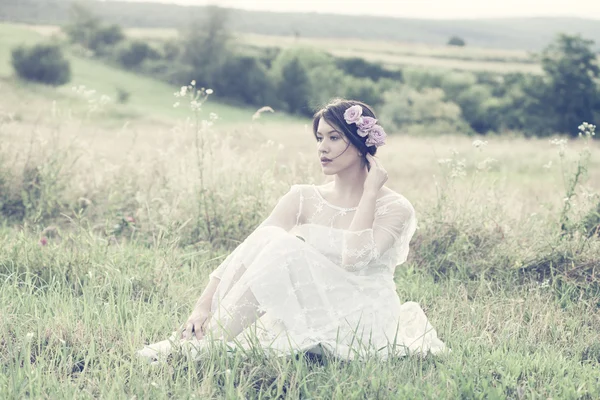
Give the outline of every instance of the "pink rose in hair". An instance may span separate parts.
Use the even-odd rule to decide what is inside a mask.
[[[363,111],[361,106],[359,105],[355,105],[350,107],[344,112],[344,118],[347,124],[352,124],[354,123],[359,124],[362,119],[362,113]]]
[[[385,144],[385,140],[387,136],[383,128],[379,125],[375,125],[374,127],[369,130],[367,139],[365,143],[368,147],[373,146],[379,147]]]
[[[365,135],[361,135],[361,136],[365,137],[368,132],[366,131],[368,131],[376,125],[377,121],[377,119],[370,117],[366,116],[362,118],[362,122],[357,125],[359,130],[366,132]]]

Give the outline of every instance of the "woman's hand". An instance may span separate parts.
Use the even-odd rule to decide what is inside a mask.
[[[184,326],[181,337],[183,339],[190,339],[194,336],[199,340],[203,338],[205,334],[205,329],[207,324],[210,319],[211,315],[209,310],[204,308],[196,308],[192,313]]]
[[[383,167],[378,159],[376,159],[372,154],[367,154],[366,157],[369,163],[370,167],[368,172],[367,177],[364,183],[364,191],[370,193],[377,194],[383,186],[387,180],[388,176],[387,171]]]

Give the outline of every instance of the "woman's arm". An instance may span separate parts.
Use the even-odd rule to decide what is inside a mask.
[[[364,183],[363,194],[349,228],[344,234],[342,256],[342,267],[349,270],[355,271],[362,268],[379,255],[378,249],[375,241],[374,226],[377,196],[381,188],[387,180],[387,173],[378,160],[370,154],[366,154],[370,167]]]
[[[221,265],[210,274],[210,279],[208,284],[197,301],[193,311],[186,323],[182,335],[183,338],[192,338],[192,333],[199,339],[203,338],[204,333],[202,329],[210,318],[210,313],[213,297],[220,283],[222,274],[228,266],[228,258]],[[261,223],[255,231],[264,226],[276,226],[289,231],[297,222],[300,215],[300,209],[302,200],[301,187],[293,185],[288,192],[280,199],[267,219]],[[244,246],[243,242],[240,246]]]
[[[210,314],[212,299],[220,282],[220,278],[212,277],[206,287],[197,301],[192,313],[186,322],[182,334],[182,338],[189,339],[193,336],[200,340],[204,335],[204,329],[210,318]]]

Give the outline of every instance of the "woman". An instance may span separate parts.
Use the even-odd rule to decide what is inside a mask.
[[[386,136],[370,107],[358,101],[337,100],[314,114],[313,129],[323,173],[334,176],[334,181],[323,186],[295,185],[280,200],[268,218],[210,274],[210,281],[199,299],[180,336],[144,348],[138,354],[154,359],[169,353],[174,344],[190,348],[194,354],[207,343],[205,336],[250,347],[249,337],[265,349],[281,355],[297,351],[324,352],[345,359],[377,354],[384,359],[393,355],[436,353],[445,349],[421,308],[414,302],[400,303],[393,280],[394,268],[406,260],[410,241],[416,229],[415,212],[408,199],[384,186],[388,176],[379,160],[374,157],[378,147],[384,144]]]

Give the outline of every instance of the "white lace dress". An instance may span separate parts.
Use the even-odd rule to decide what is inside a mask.
[[[241,244],[234,250],[210,276],[221,280],[213,298],[211,324],[224,323],[250,292],[258,303],[257,309],[263,316],[236,338],[237,345],[250,346],[249,335],[265,349],[281,355],[299,351],[324,352],[343,359],[350,359],[376,354],[384,358],[414,354],[437,353],[445,349],[420,306],[413,302],[400,303],[393,278],[395,267],[406,261],[410,241],[416,229],[416,219],[414,209],[407,199],[395,192],[377,199],[373,228],[357,232],[347,230],[357,208],[341,208],[326,202],[315,185],[294,185],[281,199],[270,216]]]

